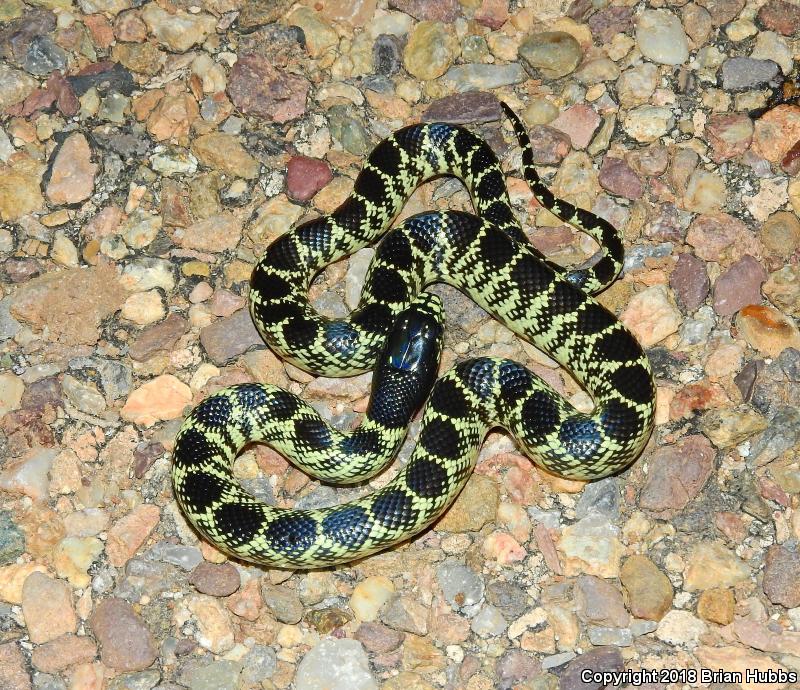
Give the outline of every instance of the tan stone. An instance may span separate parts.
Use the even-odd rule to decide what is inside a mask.
[[[635,617],[656,621],[660,620],[672,606],[673,588],[667,576],[648,558],[642,555],[632,555],[623,565],[620,574],[620,579],[625,591],[628,608]]]
[[[703,591],[700,596],[697,606],[697,613],[704,620],[721,625],[727,625],[733,620],[735,601],[733,590],[716,588]]]
[[[70,589],[64,582],[52,578],[42,572],[32,572],[25,581],[22,591],[22,611],[31,641],[37,644],[45,643],[56,638],[65,633],[73,633],[77,631],[78,620],[73,606]]]
[[[750,574],[750,568],[730,550],[719,542],[707,541],[699,544],[693,549],[685,576],[684,589],[688,591],[700,591],[723,587],[730,587],[749,578]]]
[[[181,417],[186,407],[191,404],[192,398],[191,388],[170,374],[164,374],[144,384],[131,393],[121,411],[122,418],[142,426],[150,426],[160,420],[167,420]]]
[[[86,138],[82,133],[76,132],[68,137],[59,149],[53,162],[51,176],[47,186],[47,197],[52,204],[75,204],[90,197],[94,188],[94,179],[98,169],[98,164],[92,162],[92,151]]]
[[[122,567],[136,552],[144,543],[158,523],[160,518],[160,511],[158,507],[152,504],[141,504],[130,513],[114,524],[108,532],[106,546],[109,562],[116,567]]]
[[[473,474],[454,503],[436,525],[436,530],[452,532],[467,532],[478,531],[487,523],[495,520],[499,501],[499,490],[497,484],[489,478],[478,474]]]
[[[251,179],[258,177],[260,170],[260,163],[254,158],[250,156],[235,136],[219,132],[214,132],[197,137],[192,144],[192,150],[202,164],[236,177]]]

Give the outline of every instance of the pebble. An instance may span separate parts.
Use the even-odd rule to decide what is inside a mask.
[[[239,682],[242,666],[240,662],[222,659],[209,663],[192,666],[181,675],[181,680],[187,684],[190,690],[237,690]]]
[[[263,342],[254,325],[248,309],[244,308],[227,317],[218,319],[200,330],[200,342],[213,363],[217,365],[223,365],[255,346],[262,346]]]
[[[654,285],[633,296],[620,318],[632,331],[642,345],[646,348],[656,344],[677,331],[682,321],[680,313],[670,298],[668,291],[664,285]]]
[[[753,234],[741,220],[725,213],[717,213],[709,215],[701,215],[694,219],[687,229],[686,241],[695,248],[695,254],[698,258],[708,261],[714,261],[728,265],[748,255],[754,256],[760,254],[758,243]]]
[[[655,632],[657,638],[670,644],[692,647],[697,645],[700,638],[708,629],[705,623],[687,611],[672,609],[662,618]]]
[[[262,581],[261,586],[261,592],[262,598],[266,607],[273,616],[280,622],[290,624],[296,624],[301,620],[304,612],[304,607],[298,595],[295,591],[280,585],[273,585],[266,581]]]
[[[29,44],[23,62],[24,69],[32,74],[42,76],[47,75],[56,70],[65,70],[67,63],[67,53],[47,36],[34,36]]]
[[[4,510],[0,512],[0,566],[12,563],[25,551],[25,539],[24,534],[15,523],[11,514]]]
[[[674,126],[674,117],[671,109],[661,106],[641,105],[628,111],[623,120],[623,127],[628,134],[636,140],[643,143],[649,143],[661,139]]]
[[[189,581],[201,593],[219,597],[229,596],[238,590],[241,582],[239,572],[231,563],[227,562],[218,564],[203,561],[192,571]]]
[[[437,530],[459,533],[478,531],[486,524],[495,519],[499,503],[499,492],[497,484],[490,478],[473,473],[457,499],[437,524]]]
[[[617,648],[604,646],[595,648],[572,659],[566,667],[560,677],[559,690],[601,690],[605,685],[599,682],[585,681],[583,676],[585,671],[592,673],[614,672],[623,670],[624,664],[621,653]],[[548,669],[556,666],[548,665]]]
[[[14,690],[31,690],[30,678],[26,666],[26,660],[20,647],[15,640],[0,644],[0,675],[8,685],[9,688],[14,688]]]
[[[612,585],[599,578],[587,575],[580,575],[577,580],[574,587],[574,600],[578,617],[585,622],[600,626],[619,628],[626,627],[630,621],[630,617],[625,609],[621,593]]]
[[[47,496],[49,491],[49,475],[56,453],[55,449],[33,449],[26,452],[18,461],[8,464],[7,468],[0,474],[0,489],[9,492],[22,494],[35,501],[41,500]],[[43,441],[49,441],[46,436]]]
[[[561,31],[550,31],[528,35],[519,46],[519,55],[533,70],[541,73],[543,77],[550,80],[562,78],[575,70],[583,58],[583,52],[580,44],[571,34]]]
[[[418,23],[410,32],[403,56],[403,63],[407,71],[416,78],[422,80],[430,80],[438,78],[445,73],[453,62],[459,51],[458,41],[452,29],[446,24],[440,21],[430,21],[426,20]]]
[[[104,549],[103,543],[95,537],[68,537],[60,541],[53,553],[53,563],[58,576],[65,578],[75,587],[85,588],[90,584],[91,578],[88,574],[89,568],[99,559]]]
[[[214,31],[216,20],[211,15],[203,13],[191,14],[182,10],[169,13],[156,4],[146,4],[140,15],[150,31],[161,45],[174,52],[181,53],[185,52],[195,45],[203,42],[210,33]]]
[[[729,269],[718,278],[714,285],[713,296],[714,311],[724,316],[732,315],[748,305],[758,305],[761,301],[761,285],[767,280],[767,273],[758,261],[751,256],[746,255],[738,261],[731,265]]]
[[[636,618],[655,621],[659,621],[672,606],[673,596],[673,589],[669,580],[648,557],[640,555],[633,555],[625,561],[620,572],[620,579],[625,591],[628,608]]]
[[[296,119],[306,112],[306,98],[310,84],[304,77],[277,70],[264,55],[247,54],[240,57],[231,69],[228,84],[228,92],[233,102],[243,113],[256,115],[280,123]]]
[[[97,602],[89,621],[93,632],[100,644],[102,662],[111,668],[120,671],[140,671],[150,666],[157,657],[157,650],[155,642],[150,631],[128,602],[118,598],[113,597]]]
[[[195,638],[200,646],[215,654],[222,654],[229,651],[234,645],[234,631],[228,613],[218,599],[203,595],[193,595],[187,602],[187,606],[196,622],[197,627]]]
[[[650,458],[648,476],[639,498],[639,505],[655,517],[662,519],[669,519],[675,516],[693,500],[703,488],[714,469],[715,453],[709,441],[701,435],[691,435],[683,438],[675,445],[659,448]]]
[[[470,610],[484,598],[484,582],[482,577],[464,565],[456,561],[448,560],[437,567],[436,572],[437,580],[449,605],[457,610],[465,609]]]
[[[21,71],[12,68],[4,63],[0,68],[0,81],[4,86],[3,92],[0,96],[0,108],[4,111],[8,108],[22,101],[38,86],[38,81]]]
[[[220,132],[214,132],[197,137],[192,143],[191,149],[199,162],[208,167],[222,172],[232,176],[247,179],[256,179],[260,173],[260,163],[247,152],[236,136]]]
[[[762,288],[763,292],[772,303],[776,305],[781,312],[794,317],[800,316],[800,270],[797,266],[787,265],[771,274]]]
[[[724,61],[721,72],[723,89],[733,91],[750,89],[763,86],[771,82],[778,76],[779,68],[777,64],[770,60],[761,60],[745,57],[732,57]]]
[[[93,661],[97,654],[97,646],[89,636],[79,636],[68,633],[37,647],[32,651],[31,662],[34,668],[45,673],[56,674],[73,665]]]
[[[305,40],[305,47],[309,55],[313,58],[319,57],[338,42],[337,33],[311,9],[306,7],[297,7],[287,18],[287,22],[293,26],[297,26],[302,29]]]
[[[245,656],[242,660],[244,665],[242,669],[239,681],[244,687],[253,686],[258,687],[260,683],[264,687],[266,681],[274,676],[277,669],[277,657],[276,653],[272,647],[261,644],[255,644]]]
[[[362,645],[358,641],[350,639],[325,639],[307,652],[298,665],[294,683],[295,690],[378,690],[379,685],[370,671],[369,661]]]
[[[509,625],[499,609],[488,603],[483,605],[477,615],[472,619],[471,628],[474,633],[483,638],[492,637],[496,637],[504,634]]]
[[[486,587],[485,595],[487,601],[499,609],[505,618],[512,621],[520,618],[528,608],[528,595],[523,589],[514,583],[500,580],[496,580],[489,583]]]
[[[800,221],[792,212],[780,211],[771,215],[762,225],[759,232],[761,241],[770,254],[782,261],[788,259],[800,246]]]
[[[374,575],[366,578],[355,586],[349,602],[351,608],[359,620],[368,622],[377,620],[380,609],[385,603],[391,599],[395,591],[395,587],[389,578],[381,575]]]
[[[758,10],[757,17],[760,23],[767,29],[781,34],[785,36],[791,36],[797,33],[800,28],[800,7],[786,0],[770,0]]]
[[[563,529],[556,546],[561,555],[565,574],[569,575],[588,574],[605,578],[618,576],[623,547],[618,537],[618,529],[611,524],[606,517],[595,514],[590,515]]]
[[[77,631],[78,622],[72,601],[71,589],[64,582],[52,578],[42,572],[31,572],[24,581],[21,597],[22,611],[31,641],[36,644],[42,644],[53,640],[66,633],[73,633]]]
[[[143,426],[152,426],[156,421],[176,419],[182,416],[185,407],[191,403],[192,395],[189,387],[171,374],[163,374],[135,389],[128,397],[121,411],[121,416],[127,420]]]
[[[624,159],[605,156],[599,172],[598,181],[601,186],[613,194],[633,200],[641,197],[644,192],[644,184],[635,172]]]
[[[372,56],[374,72],[379,75],[390,76],[398,73],[402,65],[403,44],[398,37],[390,34],[379,34],[373,45],[373,51]]]
[[[588,626],[588,636],[591,643],[596,646],[603,646],[607,645],[617,647],[625,647],[633,645],[633,635],[630,629],[599,626]]]
[[[0,219],[8,221],[15,220],[40,209],[44,202],[40,187],[40,176],[24,170],[15,170],[6,166],[0,166]],[[0,69],[0,81],[4,77]]]
[[[684,581],[684,589],[691,592],[722,587],[731,587],[749,578],[751,569],[741,560],[721,543],[713,541],[704,541],[699,543],[692,549]]]
[[[800,108],[794,105],[780,105],[771,109],[755,122],[752,148],[754,152],[771,162],[780,162],[798,139],[800,139]]]
[[[66,139],[63,144],[58,150],[52,164],[52,169],[46,192],[49,201],[54,205],[67,204],[75,204],[88,198],[92,194],[94,187],[94,180],[99,166],[91,161],[92,152],[86,137],[81,133],[75,133]]]
[[[342,104],[331,107],[328,111],[328,120],[331,136],[347,151],[357,156],[364,156],[371,150],[372,144],[370,136],[360,119],[349,105]]]
[[[793,67],[793,61],[792,52],[786,40],[777,34],[771,31],[765,31],[758,34],[755,45],[751,53],[752,58],[757,59],[770,60],[778,64],[784,74],[790,73]]]
[[[669,10],[646,10],[637,18],[635,34],[637,45],[645,58],[659,64],[674,65],[679,65],[687,61],[689,54],[688,40],[679,18]]]
[[[710,116],[705,128],[709,143],[713,150],[713,160],[719,163],[742,155],[750,146],[754,133],[753,123],[749,116],[739,113],[728,114],[724,113],[715,113]]]
[[[762,587],[770,601],[788,608],[794,608],[800,606],[800,582],[797,577],[798,568],[800,568],[800,551],[797,546],[797,542],[787,542],[780,545],[774,545],[769,548],[766,555]]]
[[[488,90],[520,83],[525,80],[525,71],[519,63],[511,63],[506,65],[472,64],[454,66],[447,71],[443,78],[446,83],[451,84],[457,92],[462,92],[474,90]]]
[[[389,6],[395,8],[408,15],[421,21],[436,21],[450,23],[454,22],[461,14],[461,9],[458,0],[390,0]]]
[[[292,199],[303,202],[312,199],[317,192],[327,185],[333,177],[329,167],[325,161],[302,156],[292,156],[287,165],[287,196]]]
[[[617,33],[627,33],[631,27],[633,14],[631,8],[623,6],[610,6],[601,9],[590,16],[587,22],[593,36],[597,38],[603,44],[610,44]]]
[[[144,543],[160,521],[160,509],[154,504],[140,504],[129,513],[118,521],[109,529],[106,544],[106,551],[109,561],[113,566],[118,567],[125,565]]]
[[[102,321],[121,307],[125,294],[113,268],[106,266],[99,266],[90,268],[77,268],[42,275],[30,280],[17,290],[11,303],[10,312],[17,319],[39,328],[48,327],[50,339],[68,346],[97,343],[99,335],[98,330]]]
[[[697,614],[703,620],[721,625],[727,625],[731,623],[734,617],[735,599],[734,594],[732,589],[724,588],[707,589],[702,592],[698,600],[697,607]]]
[[[430,103],[421,119],[426,122],[441,122],[457,124],[490,122],[500,120],[503,116],[499,101],[492,93],[484,91],[466,91],[468,92],[454,94],[436,100]]]
[[[574,149],[583,149],[587,147],[593,135],[601,121],[600,117],[593,108],[582,104],[576,104],[561,112],[557,118],[551,122],[550,126],[567,134]]]
[[[705,263],[694,255],[689,253],[682,253],[678,257],[674,268],[670,275],[670,287],[675,295],[677,301],[687,313],[693,312],[704,303],[710,288],[710,280],[705,267]]]
[[[383,608],[381,616],[381,621],[391,628],[418,635],[425,635],[428,631],[428,618],[429,610],[415,599],[408,597],[393,595],[387,602]]]
[[[793,321],[773,307],[752,304],[741,309],[736,318],[736,325],[740,333],[750,345],[767,356],[776,357],[785,349],[791,347],[797,349],[800,345],[800,331]]]
[[[402,632],[395,630],[380,623],[374,622],[364,622],[359,625],[354,634],[354,638],[363,644],[367,651],[377,654],[384,654],[393,651],[399,647],[403,640],[404,636]]]

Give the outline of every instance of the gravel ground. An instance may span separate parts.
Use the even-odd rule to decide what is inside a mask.
[[[666,670],[644,678],[646,689],[697,686],[700,668],[724,671],[701,685],[719,689],[800,687],[789,675],[800,671],[800,264],[800,112],[787,79],[800,48],[800,8],[794,0],[611,1],[477,0],[201,0],[5,0],[0,3],[0,559],[0,686],[14,690],[295,688],[299,690],[551,689],[600,688],[603,681],[583,671]],[[347,195],[366,154],[391,130],[418,120],[465,122],[488,140],[503,161],[515,210],[534,244],[560,263],[582,263],[596,248],[536,205],[521,177],[519,151],[496,99],[519,111],[531,131],[538,169],[557,194],[608,218],[625,232],[625,275],[599,298],[637,334],[653,363],[658,385],[657,428],[641,459],[623,475],[588,485],[539,473],[504,434],[490,434],[466,489],[440,523],[409,543],[347,567],[308,573],[261,569],[233,562],[195,537],[172,500],[168,471],[174,436],[187,410],[215,390],[238,381],[271,381],[301,395],[341,428],[351,427],[365,407],[370,375],[342,381],[309,376],[276,358],[260,342],[244,306],[250,270],[268,243],[299,221],[333,210]],[[468,354],[502,355],[525,362],[580,408],[590,402],[569,377],[454,290],[437,287],[447,306],[446,367]],[[310,481],[268,448],[257,447],[238,458],[234,470],[251,493],[278,506],[323,506],[354,494]],[[320,312],[341,317],[355,305],[373,250],[365,249],[321,274],[310,294]],[[443,178],[422,186],[406,204],[404,216],[432,208],[470,209],[463,186]],[[414,426],[397,463],[408,457],[416,434]],[[743,675],[746,669],[762,670],[761,685]]]

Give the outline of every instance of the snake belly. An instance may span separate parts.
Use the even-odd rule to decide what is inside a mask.
[[[600,259],[590,268],[568,271],[549,262],[528,243],[511,210],[499,164],[484,141],[457,125],[421,124],[401,129],[374,150],[356,181],[353,193],[336,212],[294,228],[269,246],[251,277],[250,306],[255,323],[270,347],[294,364],[323,375],[347,375],[371,369],[398,315],[431,283],[443,282],[457,287],[505,324],[562,364],[591,395],[595,405],[592,413],[580,413],[535,374],[515,361],[483,357],[462,362],[437,380],[423,412],[418,441],[411,458],[382,489],[351,502],[323,509],[297,510],[269,506],[244,491],[232,475],[232,460],[247,442],[264,436],[259,429],[276,424],[283,443],[302,457],[309,438],[296,417],[297,399],[274,387],[250,383],[220,391],[194,409],[177,435],[172,476],[176,499],[194,527],[221,550],[248,561],[277,567],[314,568],[352,561],[405,540],[432,524],[451,504],[472,472],[483,437],[493,426],[507,429],[537,465],[564,477],[592,480],[620,471],[636,459],[652,433],[655,393],[649,362],[634,336],[590,295],[612,282],[622,266],[622,244],[618,233],[608,222],[553,197],[536,175],[530,145],[521,123],[506,106],[523,150],[523,171],[539,203],[601,242]],[[455,174],[470,190],[478,215],[454,211],[423,213],[408,219],[383,237],[368,273],[359,306],[348,318],[332,320],[317,314],[308,303],[308,285],[320,268],[382,237],[404,201],[419,183],[437,174]],[[333,467],[325,477],[331,482],[348,480]]]

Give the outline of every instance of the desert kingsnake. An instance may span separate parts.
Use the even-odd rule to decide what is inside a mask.
[[[623,250],[619,233],[606,221],[553,197],[536,175],[529,138],[515,114],[503,103],[523,151],[523,171],[538,201],[560,218],[597,239],[602,254],[590,269],[567,271],[549,262],[528,243],[512,211],[499,163],[487,143],[464,128],[447,124],[418,124],[402,128],[376,147],[356,180],[352,194],[335,212],[285,232],[269,246],[251,275],[250,308],[256,326],[270,347],[290,362],[316,374],[348,376],[372,369],[379,359],[389,374],[375,373],[371,409],[360,429],[345,435],[324,423],[314,409],[293,395],[269,384],[244,384],[217,391],[194,409],[177,435],[172,476],[176,498],[194,527],[223,551],[249,561],[273,566],[311,568],[351,561],[407,539],[435,521],[453,501],[471,474],[482,439],[491,427],[506,427],[538,465],[567,478],[596,479],[623,469],[639,455],[652,429],[655,392],[649,363],[636,339],[614,316],[589,296],[614,281],[621,268]],[[312,476],[341,485],[365,480],[386,466],[403,437],[415,407],[425,396],[437,364],[422,364],[420,351],[439,352],[436,316],[442,305],[423,289],[432,282],[448,282],[567,368],[592,396],[596,406],[591,414],[580,413],[533,373],[515,361],[485,357],[463,361],[437,380],[426,404],[413,456],[383,488],[359,499],[324,509],[294,510],[268,506],[243,490],[232,474],[233,459],[245,444],[256,439],[271,444]],[[440,173],[458,176],[469,188],[477,215],[461,212],[429,212],[410,217],[382,239],[369,270],[358,308],[347,318],[331,320],[315,313],[306,296],[311,280],[325,266],[381,238],[415,187]]]

